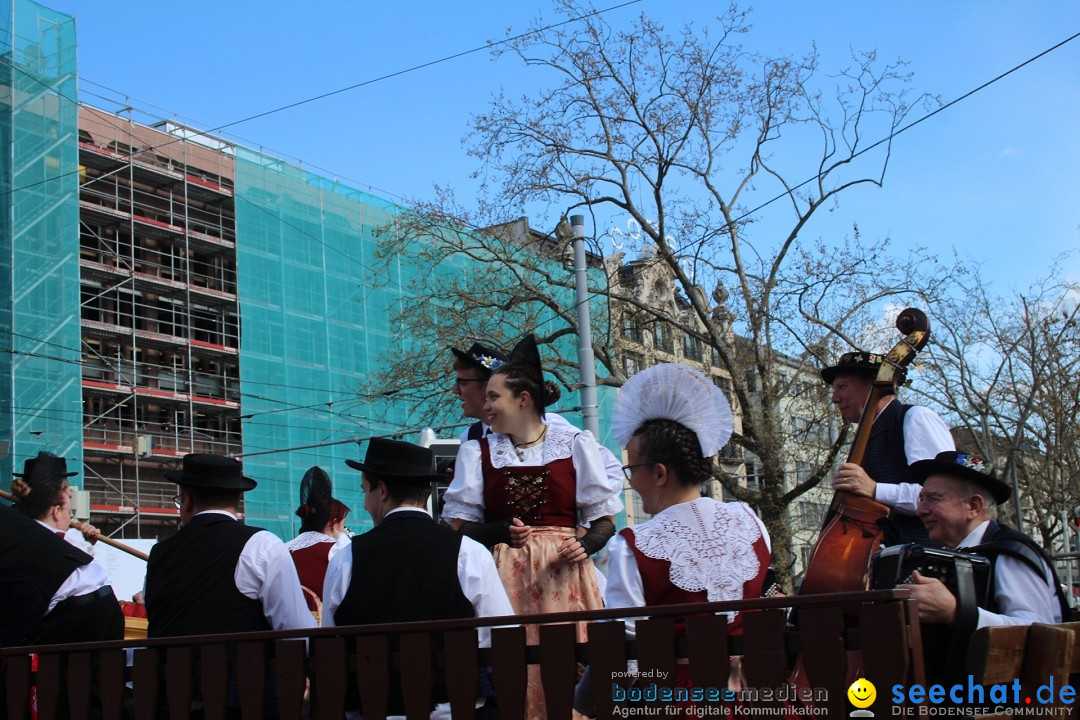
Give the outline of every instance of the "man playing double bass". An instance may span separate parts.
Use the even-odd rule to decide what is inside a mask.
[[[928,541],[928,533],[916,513],[920,488],[909,468],[914,462],[933,458],[941,452],[955,450],[954,442],[944,422],[929,408],[901,403],[894,392],[881,398],[876,408],[868,409],[866,415],[873,423],[862,464],[844,463],[837,470],[832,483],[833,489],[871,498],[891,508],[893,512],[886,525],[885,545]],[[831,400],[846,422],[859,422],[882,362],[882,356],[863,352],[843,353],[837,363],[820,371],[823,381],[832,387]]]

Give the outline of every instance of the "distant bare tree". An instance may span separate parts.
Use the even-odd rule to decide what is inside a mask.
[[[938,297],[928,300],[936,323],[934,362],[929,368],[929,393],[944,406],[965,448],[995,463],[1004,480],[1011,481],[1014,469],[1021,491],[1025,529],[1049,548],[1060,542],[1062,512],[1070,512],[1080,497],[1080,336],[1080,284],[1064,279],[1060,265],[1052,266],[1045,277],[1023,291],[997,296],[976,269],[960,279],[961,291],[950,297]],[[1012,525],[1015,512],[1011,502],[1001,518]]]
[[[576,381],[571,359],[558,356],[558,337],[577,332],[563,232],[545,233],[547,240],[505,229],[528,209],[538,227],[553,232],[575,210],[591,216],[593,228],[615,218],[632,220],[641,230],[639,249],[668,274],[689,311],[680,315],[639,298],[620,283],[618,263],[596,263],[589,287],[599,306],[593,350],[602,367],[600,383],[618,386],[624,380],[612,319],[624,309],[698,339],[731,377],[733,400],[742,410],[742,430],[732,441],[755,457],[762,481],[752,492],[734,478],[722,478],[726,491],[758,508],[773,537],[774,558],[785,572],[793,567],[787,505],[827,476],[839,445],[815,461],[814,470],[798,481],[784,473],[789,466],[787,404],[825,360],[852,344],[860,328],[879,316],[882,304],[927,288],[932,293],[949,273],[917,251],[904,258],[891,258],[887,242],[865,242],[855,227],[849,237],[823,239],[810,236],[810,221],[852,187],[882,186],[892,147],[887,140],[862,158],[874,138],[889,138],[912,108],[902,63],[880,63],[873,52],[854,56],[852,67],[822,79],[815,50],[803,56],[760,57],[737,43],[749,29],[746,14],[733,5],[713,23],[670,33],[644,14],[626,30],[616,30],[575,0],[556,0],[555,9],[562,18],[584,18],[555,26],[537,20],[534,32],[499,51],[525,63],[545,88],[522,98],[501,94],[473,120],[469,143],[486,191],[468,211],[447,192],[402,214],[383,234],[382,258],[418,267],[410,291],[416,297],[397,316],[412,350],[378,381],[382,386],[408,388],[414,401],[431,397],[432,379],[446,373],[445,345],[475,336],[505,338],[533,329],[551,345],[555,369],[572,388]],[[775,193],[780,201],[763,210],[749,203]],[[594,257],[602,257],[604,237],[589,238]],[[448,269],[460,257],[470,258],[469,271]]]

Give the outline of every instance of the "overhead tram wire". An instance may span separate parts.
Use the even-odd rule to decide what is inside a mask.
[[[594,15],[598,15],[634,4],[642,0],[632,0],[628,2],[548,26],[544,28],[466,51],[334,91],[245,118],[202,132],[208,134],[255,119],[377,82],[503,44]],[[1076,33],[938,108],[892,132],[886,137],[855,153],[852,158],[858,157],[882,145],[936,115],[983,90],[1030,64],[1080,37],[1080,33]],[[737,224],[777,201],[788,197],[789,193],[784,192],[744,213],[734,220]],[[75,173],[66,173],[8,191],[13,192],[33,187]],[[131,157],[183,140],[177,138],[168,142],[132,153]],[[793,187],[792,192],[820,178],[820,175],[815,175]],[[589,299],[604,296],[599,292],[592,292]],[[13,69],[23,72],[4,59]],[[71,362],[58,358],[50,358],[66,362]],[[476,231],[482,228],[471,227]]]
[[[638,3],[643,0],[630,0],[621,4],[582,15],[508,38],[388,74],[369,80],[237,120],[199,133],[209,135],[230,127],[352,90],[456,59],[568,24],[590,17],[597,16]],[[253,207],[275,218],[282,224],[311,239],[324,247],[337,253],[366,273],[368,269],[354,257],[276,216],[266,209],[243,197],[236,196]],[[6,60],[1,59],[13,69],[54,92],[60,98],[77,105],[78,101],[67,97]],[[129,159],[180,142],[187,138],[175,138],[166,142],[129,153]],[[80,171],[75,171],[50,177],[7,192],[12,193],[66,177]],[[124,129],[110,120],[109,124],[119,131]],[[475,230],[483,229],[465,224]]]
[[[598,16],[640,3],[645,0],[626,0],[628,1],[600,10],[596,10],[504,39],[492,42],[434,60],[422,63],[374,78],[258,113],[205,130],[198,130],[198,134],[207,135],[238,125],[377,83],[473,54],[511,43],[515,41],[589,18]],[[12,193],[24,190],[69,176],[79,174],[78,170],[57,175],[0,193],[0,197]],[[16,66],[6,58],[0,58],[1,62],[54,92],[59,97],[77,105],[78,101],[67,97]],[[137,155],[154,151],[187,139],[178,137],[161,144],[144,148],[129,154],[132,159]]]
[[[1035,55],[934,110],[892,132],[886,137],[855,153],[850,159],[854,159],[884,144],[891,142],[894,138],[992,85],[1080,37],[1080,31]],[[717,234],[725,231],[733,224],[737,224],[777,201],[787,198],[791,193],[819,179],[822,175],[816,174],[801,183],[749,210],[717,230]],[[590,293],[588,300],[605,295],[599,292]],[[582,303],[575,302],[572,307],[578,308]]]
[[[326,388],[315,388],[311,387],[244,379],[244,384],[251,384],[274,388],[301,390],[313,392],[348,395],[344,400],[335,402],[348,402],[356,399],[361,396],[350,394],[348,390],[333,390]],[[77,354],[81,357],[82,349],[77,350],[69,346],[40,338],[15,332],[5,328],[0,328],[0,333],[33,341],[41,344],[53,346]],[[58,362],[81,366],[85,364],[82,360],[62,358],[11,348],[1,348],[0,352],[52,360]],[[242,393],[242,395],[273,402],[284,403],[285,401],[267,397],[254,395],[253,393]],[[363,399],[372,399],[384,394],[382,393],[362,395]]]

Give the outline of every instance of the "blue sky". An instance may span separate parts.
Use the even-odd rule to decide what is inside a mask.
[[[181,4],[141,0],[54,0],[44,4],[77,17],[81,100],[106,109],[135,106],[134,119],[174,118],[201,128],[212,128],[294,102],[467,50],[523,29],[536,14],[553,15],[543,2],[319,2],[188,2]],[[899,137],[883,189],[862,188],[842,196],[840,207],[807,229],[811,235],[845,234],[856,221],[865,238],[891,237],[895,250],[920,245],[979,264],[1001,289],[1026,287],[1057,254],[1080,246],[1080,41],[1076,40]],[[490,97],[502,88],[514,94],[530,87],[535,79],[510,57],[493,61],[487,52],[480,52],[235,126],[223,134],[392,199],[426,197],[435,183],[455,187],[466,199],[477,164],[461,147],[470,115],[484,110]],[[849,48],[877,50],[882,58],[908,60],[915,87],[950,101],[1080,31],[1080,2],[1004,1],[813,2],[778,0],[757,5],[745,44],[764,53],[801,53],[816,43],[827,71],[845,65]],[[686,22],[706,23],[726,4],[713,2],[646,0],[605,15],[618,28],[644,11],[674,29]],[[1080,259],[1073,255],[1066,266],[1071,278],[1080,281]]]

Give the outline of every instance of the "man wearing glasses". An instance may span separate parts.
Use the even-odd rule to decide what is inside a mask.
[[[241,523],[237,517],[243,493],[256,487],[255,481],[242,475],[242,466],[239,460],[211,454],[189,454],[184,457],[182,471],[166,471],[165,478],[178,484],[181,493],[174,499],[180,511],[181,527],[177,534],[155,545],[148,560],[145,597],[149,637],[159,637],[315,627],[315,622],[304,599],[295,566],[282,540],[266,530]]]
[[[911,466],[913,477],[922,485],[918,503],[918,515],[929,531],[930,539],[947,547],[986,556],[993,563],[992,592],[988,593],[987,606],[979,608],[976,627],[1060,622],[1069,609],[1052,565],[1040,547],[1030,537],[997,523],[997,506],[1011,498],[1011,487],[994,475],[983,460],[965,452],[945,451],[930,460],[918,461]],[[949,624],[957,621],[957,600],[941,581],[915,573],[914,582],[899,586],[911,590],[918,603],[920,619],[924,622]]]
[[[63,539],[72,519],[71,494],[67,479],[78,473],[68,472],[65,459],[42,451],[36,457],[25,461],[23,474],[12,473],[17,479],[12,488],[19,497],[18,510],[26,518],[19,518],[15,512],[5,509],[0,536],[0,593],[3,597],[4,641],[22,640],[29,645],[119,639],[123,637],[124,619],[102,564]]]
[[[485,401],[487,383],[493,371],[506,362],[506,355],[496,348],[488,347],[474,342],[466,352],[451,346],[451,351],[455,357],[453,366],[456,376],[452,390],[453,394],[461,400],[463,416],[478,420],[461,433],[460,442],[482,438],[490,432],[490,426],[485,423],[483,409]]]

